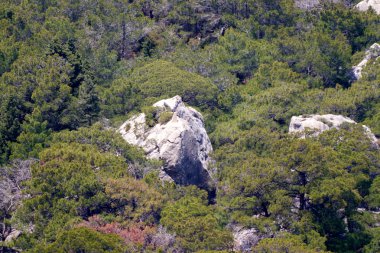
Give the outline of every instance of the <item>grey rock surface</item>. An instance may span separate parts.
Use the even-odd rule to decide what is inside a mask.
[[[258,244],[260,240],[267,238],[263,236],[254,228],[247,229],[240,226],[233,226],[232,228],[232,232],[234,240],[234,249],[233,247],[234,252],[250,252],[252,251],[252,247]]]
[[[376,58],[380,57],[380,46],[378,43],[374,43],[365,53],[365,56],[361,62],[357,65],[353,67],[352,71],[355,79],[358,80],[361,78],[362,78],[362,71],[369,61],[373,59],[378,59]]]
[[[361,11],[366,11],[371,7],[379,16],[380,14],[380,0],[364,0],[360,2],[355,6],[355,7]]]
[[[305,9],[306,10],[311,9],[315,7],[321,3],[323,1],[321,0],[295,0],[295,6],[301,9]],[[336,3],[341,2],[343,1],[339,0],[330,0],[330,2]]]
[[[347,7],[352,7],[352,2],[344,0],[295,0],[294,2],[296,7],[297,7],[301,9],[308,10],[318,7],[321,3],[326,2],[338,3],[342,3]],[[380,0],[364,0],[355,5],[355,7],[360,11],[366,11],[370,8],[372,8],[376,13],[380,15]]]
[[[159,159],[164,161],[163,173],[160,173],[163,178],[169,176],[175,183],[183,185],[196,185],[202,188],[207,189],[213,188],[213,182],[211,174],[211,169],[208,168],[211,161],[209,154],[213,151],[209,138],[205,129],[202,115],[194,109],[186,106],[182,101],[181,97],[177,96],[173,98],[159,101],[153,105],[160,112],[172,113],[171,118],[164,122],[155,124],[152,128],[146,124],[146,115],[143,113],[133,117],[124,123],[118,130],[126,141],[131,144],[141,147],[145,150],[147,157],[153,159]]]
[[[20,236],[22,232],[18,230],[13,230],[5,239],[5,243],[9,243],[15,240]]]
[[[300,138],[304,138],[307,136],[306,131],[312,131],[308,136],[317,136],[324,131],[332,129],[339,129],[342,124],[346,123],[353,124],[358,124],[350,118],[339,115],[327,114],[325,115],[309,115],[293,116],[290,123],[289,128],[289,133],[293,133],[298,134]],[[378,141],[376,137],[367,126],[363,125],[364,130],[366,134],[376,148],[379,148]]]

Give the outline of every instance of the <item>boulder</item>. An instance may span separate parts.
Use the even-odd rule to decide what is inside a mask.
[[[15,240],[20,236],[22,232],[19,230],[12,230],[10,234],[9,232],[9,234],[5,239],[5,243],[9,243]]]
[[[148,158],[163,160],[165,163],[159,176],[167,180],[171,178],[175,183],[183,185],[196,185],[207,190],[213,189],[212,171],[209,167],[211,160],[208,155],[213,151],[209,138],[205,129],[202,115],[194,109],[186,106],[182,101],[181,97],[176,96],[170,99],[162,100],[154,104],[155,111],[153,118],[155,124],[147,123],[150,115],[146,115],[142,113],[133,117],[125,122],[118,130],[124,139],[129,143],[143,148]]]
[[[299,8],[307,10],[308,9],[312,8],[317,5],[319,4],[319,0],[295,0],[295,6],[297,6]]]
[[[325,2],[340,3],[344,4],[347,7],[352,7],[352,5],[349,1],[337,0],[295,0],[294,2],[296,7],[301,8],[299,9],[309,10],[318,7],[321,3]],[[376,13],[380,15],[380,0],[364,0],[355,5],[355,9],[356,8],[361,11],[366,11],[371,7]]]
[[[289,133],[294,133],[299,134],[300,138],[304,138],[307,136],[317,136],[324,131],[332,129],[339,129],[342,124],[346,123],[353,124],[358,124],[350,118],[340,115],[327,114],[325,115],[310,115],[292,116],[289,128]],[[366,134],[372,142],[375,147],[379,149],[378,142],[376,137],[367,126],[363,125],[364,130]],[[306,136],[306,131],[311,131],[311,133]]]
[[[360,2],[355,6],[358,10],[362,11],[366,11],[371,7],[376,13],[380,15],[380,0],[364,0]]]
[[[317,6],[321,3],[322,3],[322,0],[295,0],[295,6],[301,9],[308,10],[313,8]],[[330,0],[330,2],[336,3],[341,2],[343,1],[339,0]]]
[[[262,239],[269,237],[268,235],[264,236],[264,235],[260,233],[254,228],[252,228],[248,229],[238,225],[236,225],[231,227],[234,240],[234,249],[233,247],[234,252],[250,252],[252,251],[252,247],[256,246]]]
[[[362,77],[362,71],[369,61],[373,59],[377,59],[380,55],[380,46],[378,43],[374,43],[365,53],[365,56],[359,64],[353,67],[352,71],[355,79],[358,80]]]

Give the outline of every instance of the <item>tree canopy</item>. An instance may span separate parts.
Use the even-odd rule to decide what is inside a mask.
[[[304,1],[282,0],[190,0],[108,0],[91,1],[63,0],[2,0],[0,4],[0,251],[45,252],[229,252],[233,250],[237,227],[255,232],[258,239],[251,247],[251,252],[378,252],[380,237],[380,153],[362,125],[368,126],[376,137],[380,138],[380,60],[374,57],[363,67],[362,78],[355,80],[351,69],[366,56],[366,51],[372,44],[380,42],[380,16],[372,10],[363,12],[353,7],[359,1],[308,1],[319,3],[306,9]],[[160,180],[160,169],[166,161],[147,160],[143,151],[126,143],[116,131],[123,121],[139,112],[151,112],[154,103],[177,95],[201,113],[214,150],[216,192],[206,192],[194,186],[182,186]],[[312,114],[339,114],[355,120],[358,124],[348,124],[305,139],[288,134],[291,117]],[[167,113],[147,124],[164,123],[173,115]],[[11,241],[7,240],[16,230],[22,233]]]

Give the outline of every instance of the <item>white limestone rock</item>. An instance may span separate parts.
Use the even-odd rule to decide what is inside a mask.
[[[337,0],[295,0],[294,2],[296,7],[301,8],[299,9],[309,10],[320,6],[320,4],[324,2],[341,3],[348,7],[352,7],[351,3],[349,1]],[[361,11],[366,11],[371,7],[376,13],[380,15],[380,0],[364,0],[360,2],[354,7]]]
[[[319,4],[319,0],[295,0],[295,4],[297,7],[303,9],[307,9],[305,10],[312,8],[318,4]]]
[[[234,241],[233,242],[233,248],[234,252],[250,252],[252,251],[252,247],[256,246],[261,240],[265,238],[270,237],[269,235],[264,235],[254,228],[245,228],[239,225],[229,225],[232,232]]]
[[[20,230],[12,230],[10,234],[9,232],[9,235],[6,237],[4,242],[7,243],[9,243],[17,239],[22,233]]]
[[[366,11],[371,7],[379,16],[380,14],[380,0],[364,0],[360,2],[355,6],[355,7],[361,11]]]
[[[295,6],[301,9],[308,10],[313,8],[319,5],[322,1],[320,0],[295,0]],[[336,3],[341,2],[341,0],[330,0],[330,2]]]
[[[336,115],[328,114],[326,115],[309,115],[293,116],[290,123],[289,130],[290,133],[304,133],[307,129],[314,130],[314,136],[318,135],[322,132],[329,129],[334,128],[339,128],[340,125],[346,122],[353,124],[356,122],[348,118],[341,115]]]
[[[339,129],[342,124],[345,123],[354,124],[358,124],[350,118],[339,115],[327,114],[325,115],[310,115],[292,116],[289,128],[289,133],[299,134],[300,138],[304,138],[307,136],[306,131],[312,131],[308,136],[317,136],[324,131],[332,129]],[[366,134],[376,148],[379,148],[378,141],[376,137],[367,126],[363,125]]]
[[[126,141],[131,144],[141,147],[145,150],[148,158],[155,159],[159,159],[164,161],[163,174],[167,179],[166,175],[173,179],[175,183],[185,185],[193,184],[206,189],[213,188],[212,178],[209,167],[210,160],[209,155],[213,151],[209,138],[205,129],[202,115],[194,109],[186,106],[182,101],[181,97],[176,96],[172,98],[160,101],[152,105],[160,111],[171,112],[173,114],[170,120],[164,123],[158,123],[152,127],[147,126],[146,121],[146,115],[143,113],[133,117],[124,123],[118,130]]]
[[[355,79],[358,80],[361,78],[362,78],[362,71],[369,61],[373,59],[378,59],[376,58],[380,57],[380,45],[377,43],[375,43],[366,51],[365,56],[361,62],[357,65],[353,67],[352,71]]]

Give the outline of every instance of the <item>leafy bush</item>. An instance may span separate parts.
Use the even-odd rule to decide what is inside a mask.
[[[176,233],[181,244],[185,250],[192,252],[203,249],[214,250],[229,248],[232,242],[232,237],[230,233],[225,230],[221,229],[212,207],[207,206],[204,199],[198,197],[186,196],[174,203],[168,205],[163,209],[161,223],[171,231]]]
[[[130,81],[136,88],[144,98],[169,98],[178,95],[182,97],[183,101],[192,105],[199,106],[213,105],[215,102],[217,88],[208,80],[196,74],[187,72],[176,67],[172,63],[160,60],[156,60],[134,70],[130,77]]]
[[[142,111],[145,115],[145,120],[146,124],[150,127],[154,127],[157,124],[159,116],[159,108],[151,106],[146,106],[142,108]]]
[[[165,111],[163,113],[162,111],[159,115],[158,123],[159,122],[161,124],[165,124],[171,120],[173,116],[173,112],[169,112]]]
[[[115,235],[107,234],[103,234],[88,228],[81,227],[71,229],[60,234],[55,242],[47,245],[41,245],[30,251],[31,252],[55,253],[74,252],[85,252],[104,253],[108,252],[112,253],[116,253],[123,252],[125,248],[122,242],[121,238]]]

